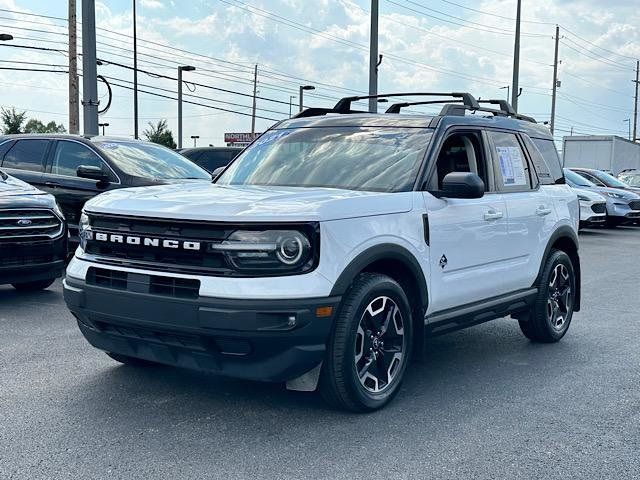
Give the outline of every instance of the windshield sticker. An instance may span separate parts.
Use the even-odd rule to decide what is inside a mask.
[[[524,165],[524,161],[519,147],[496,147],[499,158],[500,169],[505,187],[506,186],[524,186],[528,184]]]

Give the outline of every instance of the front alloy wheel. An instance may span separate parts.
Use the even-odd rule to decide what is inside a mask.
[[[547,317],[552,328],[558,332],[562,331],[567,320],[572,307],[572,297],[571,284],[569,270],[564,264],[560,263],[555,266],[552,273],[548,291],[547,312]]]
[[[360,320],[356,334],[354,361],[358,378],[363,387],[371,393],[380,393],[390,386],[398,373],[404,359],[405,346],[404,321],[400,310],[395,302],[387,296],[381,296],[373,300],[365,309]]]
[[[408,300],[401,286],[390,277],[376,273],[363,273],[356,278],[348,292],[343,298],[328,345],[320,379],[320,391],[327,402],[338,408],[360,412],[373,411],[387,404],[398,391],[409,359],[412,342],[411,311]]]

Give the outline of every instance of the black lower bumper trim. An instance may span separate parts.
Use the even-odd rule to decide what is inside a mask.
[[[161,363],[246,379],[282,382],[295,378],[312,369],[322,361],[335,312],[341,297],[289,300],[236,300],[209,298],[187,299],[123,291],[91,285],[67,278],[64,284],[64,297],[69,308],[76,317],[82,333],[93,346],[102,350]],[[316,318],[316,307],[333,306],[333,315],[326,317]]]

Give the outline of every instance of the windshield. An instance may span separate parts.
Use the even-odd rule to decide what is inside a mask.
[[[215,183],[230,185],[257,185],[340,188],[344,189],[388,192],[407,191],[412,189],[423,154],[431,138],[432,131],[427,129],[376,127],[329,127],[274,130],[267,132],[241,153]]]
[[[595,187],[595,184],[569,169],[564,169],[565,178],[567,182],[570,186]]]
[[[628,186],[627,184],[619,180],[613,176],[604,172],[595,170],[589,172],[595,177],[602,181],[605,185],[609,187],[620,188],[627,188]]]
[[[625,182],[627,184],[633,187],[640,187],[640,174],[631,174],[629,175],[623,175],[621,176],[621,180]]]
[[[149,143],[117,141],[94,142],[115,164],[119,168],[126,174],[138,177],[156,179],[212,179],[207,172],[184,157],[163,146]]]

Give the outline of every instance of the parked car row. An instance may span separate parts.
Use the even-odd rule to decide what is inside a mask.
[[[598,170],[582,168],[564,168],[566,183],[576,189],[581,207],[581,225],[583,226],[606,222],[607,226],[614,227],[627,223],[634,223],[640,220],[640,188],[633,187],[605,172]]]

